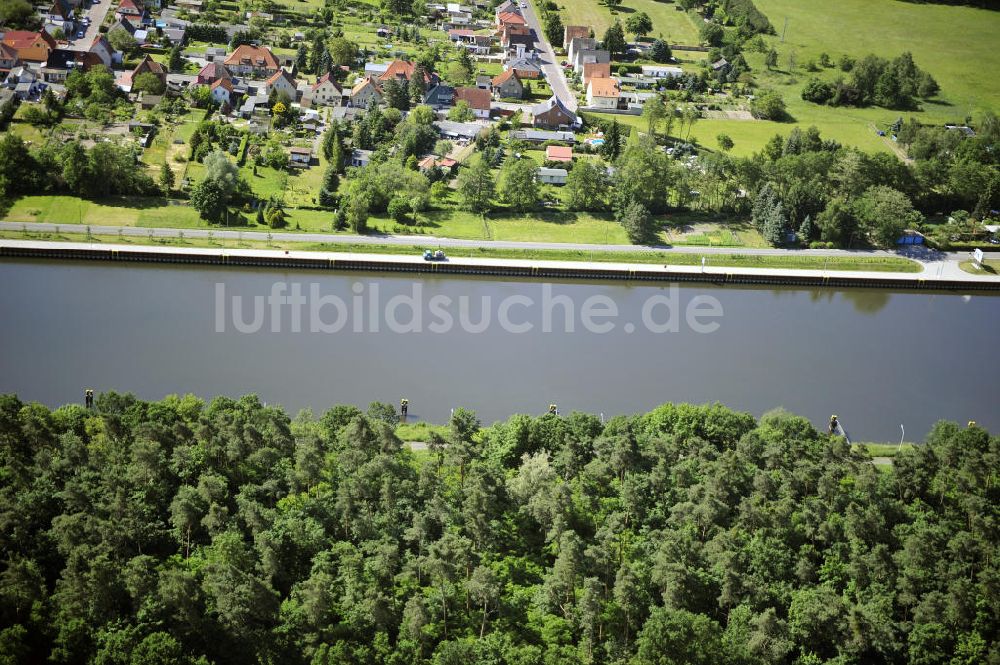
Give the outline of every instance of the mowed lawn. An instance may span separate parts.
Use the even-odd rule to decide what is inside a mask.
[[[593,27],[598,40],[617,17],[624,25],[629,15],[635,12],[646,12],[653,22],[654,28],[650,36],[656,37],[662,35],[670,44],[698,45],[698,27],[689,13],[677,10],[678,5],[654,0],[625,0],[614,14],[599,0],[557,0],[564,25],[584,25]],[[627,39],[632,39],[635,35],[627,34]]]
[[[612,244],[629,244],[622,226],[607,217],[596,216],[588,213],[514,214],[498,213],[483,220],[477,215],[462,210],[445,210],[420,215],[422,235],[463,239]],[[164,199],[125,197],[99,201],[89,201],[70,196],[26,196],[16,201],[2,220],[29,224],[35,222],[100,226],[124,226],[178,228],[221,228],[203,221],[194,209],[186,205],[167,205]],[[332,211],[288,208],[288,225],[282,232],[297,231],[330,233],[333,219]],[[369,219],[369,228],[376,233],[401,233],[417,231],[417,227],[405,227],[388,218],[374,216]],[[248,231],[267,231],[267,227],[256,224],[251,214],[249,224],[243,228]]]

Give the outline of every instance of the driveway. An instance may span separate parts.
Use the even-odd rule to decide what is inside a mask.
[[[90,6],[85,13],[90,19],[90,24],[87,29],[84,37],[79,39],[74,39],[70,47],[71,50],[84,52],[89,51],[91,45],[99,33],[99,28],[103,23],[107,14],[111,8],[113,0],[103,0]]]
[[[541,54],[542,69],[549,84],[554,93],[566,107],[575,112],[578,107],[576,96],[570,89],[568,85],[562,69],[552,47],[545,38],[543,30],[532,3],[528,2],[527,7],[521,10],[529,28],[534,31],[536,39],[536,45]]]

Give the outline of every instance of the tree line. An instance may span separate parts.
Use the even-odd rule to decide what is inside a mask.
[[[602,420],[590,414],[517,416],[484,428],[472,412],[457,408],[444,435],[429,434],[429,451],[414,454],[396,437],[397,415],[389,405],[335,406],[317,418],[306,410],[293,417],[253,396],[205,402],[191,395],[147,403],[127,394],[103,393],[92,410],[70,404],[54,410],[7,395],[0,397],[0,549],[0,656],[5,662],[102,663],[436,664],[659,664],[1000,663],[998,545],[1000,439],[979,427],[938,422],[922,445],[900,453],[889,473],[878,472],[866,453],[782,410],[756,418],[720,406],[664,405],[644,414]]]

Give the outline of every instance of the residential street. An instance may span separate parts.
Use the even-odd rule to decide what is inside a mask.
[[[76,51],[88,51],[95,38],[99,33],[99,28],[104,21],[106,16],[111,9],[113,0],[101,0],[101,2],[92,5],[86,12],[91,21],[87,29],[84,37],[80,39],[74,39],[71,44],[70,49]]]
[[[552,47],[545,38],[542,27],[531,2],[528,2],[526,7],[521,10],[528,26],[534,31],[538,49],[541,53],[542,69],[549,84],[555,94],[563,103],[566,107],[575,112],[578,107],[576,97],[569,88],[562,69]]]

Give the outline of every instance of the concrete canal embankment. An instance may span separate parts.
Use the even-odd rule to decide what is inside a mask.
[[[418,256],[257,249],[187,248],[172,246],[145,246],[10,240],[2,240],[0,244],[0,257],[118,262],[161,263],[320,270],[386,272],[444,275],[471,275],[535,279],[574,279],[704,283],[716,285],[745,285],[962,291],[1000,291],[1000,280],[956,276],[930,277],[923,274],[853,271],[684,266],[621,263],[479,258],[453,258],[443,261],[427,261]]]

